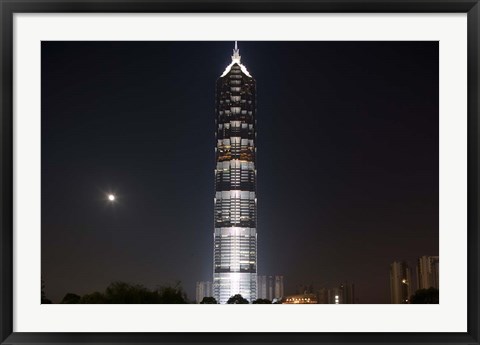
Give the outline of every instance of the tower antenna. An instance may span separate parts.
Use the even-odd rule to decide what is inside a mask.
[[[236,40],[235,42],[235,47],[233,51],[232,60],[232,62],[239,63],[240,63],[241,59],[240,52],[239,54],[238,44]]]

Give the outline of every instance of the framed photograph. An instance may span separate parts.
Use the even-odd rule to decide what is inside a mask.
[[[79,1],[33,1],[1,1],[1,232],[0,339],[2,344],[89,343],[292,343],[479,344],[478,197],[479,35],[479,1],[291,1]]]

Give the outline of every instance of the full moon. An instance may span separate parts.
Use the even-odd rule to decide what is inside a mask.
[[[115,195],[111,194],[108,195],[108,200],[111,201],[115,201]]]

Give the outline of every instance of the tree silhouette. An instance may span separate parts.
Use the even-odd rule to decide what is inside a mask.
[[[237,294],[233,296],[228,299],[227,304],[249,304],[248,300],[244,299],[241,294]]]
[[[267,299],[264,299],[260,298],[255,300],[251,303],[254,304],[272,304],[272,301],[271,301]]]
[[[186,294],[183,290],[180,282],[176,282],[178,283],[173,287],[169,286],[164,286],[157,289],[156,291],[158,295],[159,299],[157,303],[170,304],[187,304],[188,300]]]
[[[218,304],[216,299],[213,297],[204,297],[200,303],[201,304]]]
[[[103,294],[99,292],[94,292],[90,294],[87,294],[81,297],[80,302],[82,304],[106,304],[107,302],[105,297],[104,294]]]
[[[112,283],[102,292],[95,292],[87,294],[81,297],[72,293],[67,293],[64,297],[61,303],[68,304],[149,304],[184,304],[189,303],[186,293],[183,290],[179,281],[175,286],[161,286],[154,290],[150,290],[142,285],[136,284],[131,284],[121,281]]]
[[[410,302],[413,304],[438,304],[439,302],[439,290],[432,287],[432,288],[427,289],[423,289],[417,290],[413,296],[411,296]]]
[[[79,304],[82,297],[73,293],[67,293],[63,298],[61,302],[59,303],[66,304]]]
[[[106,303],[113,304],[141,304],[158,303],[158,299],[156,293],[148,290],[148,289],[141,285],[133,285],[123,282],[114,282],[109,285],[106,289],[104,294]]]
[[[41,304],[51,304],[52,302],[52,301],[46,298],[45,287],[45,283],[43,279],[41,279]]]

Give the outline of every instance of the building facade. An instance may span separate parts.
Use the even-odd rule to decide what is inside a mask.
[[[391,304],[402,304],[409,303],[412,295],[412,286],[411,273],[410,269],[405,261],[399,262],[395,261],[390,266],[390,286]]]
[[[423,256],[418,259],[416,271],[417,275],[417,289],[427,289],[432,287],[439,290],[439,256]]]
[[[275,275],[277,276],[264,276],[266,275],[261,276],[259,275],[257,279],[257,298],[267,299],[271,301],[276,300],[281,300],[284,295],[284,289],[283,276]]]
[[[213,287],[212,282],[208,281],[202,281],[196,283],[196,303],[200,303],[203,299],[205,297],[213,297]]]
[[[214,267],[213,288],[214,296],[218,302],[224,304],[232,295],[239,294],[251,302],[257,298],[257,240],[256,217],[257,208],[256,187],[256,82],[241,61],[239,50],[236,43],[231,63],[217,81],[216,86],[216,149],[215,187],[214,210]]]

